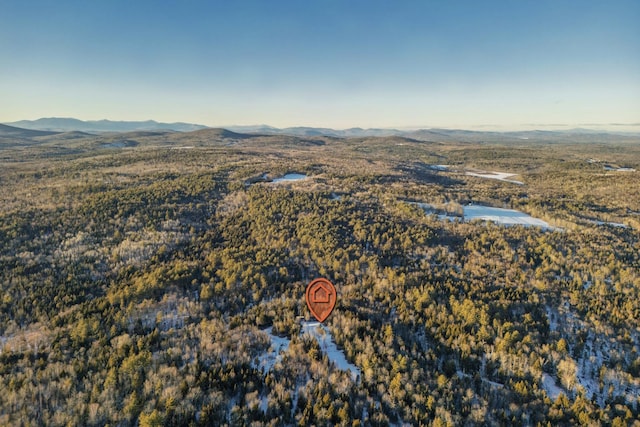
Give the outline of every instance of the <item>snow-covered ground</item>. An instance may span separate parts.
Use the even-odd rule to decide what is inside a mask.
[[[490,207],[478,205],[469,205],[463,207],[464,211],[464,217],[465,221],[470,221],[478,219],[495,222],[496,223],[506,225],[514,225],[535,226],[545,228],[551,228],[548,223],[540,219],[532,217],[522,212],[516,210]]]
[[[608,165],[604,165],[603,168],[606,171],[626,172],[634,172],[637,170],[636,169],[628,167],[617,167]]]
[[[330,361],[332,361],[338,369],[345,371],[350,371],[352,377],[355,381],[360,374],[360,370],[354,365],[348,362],[343,352],[339,350],[333,341],[332,336],[328,328],[319,322],[302,322],[302,334],[308,334],[314,337],[318,342],[323,353],[326,353]]]
[[[558,328],[558,315],[557,311],[554,311],[551,307],[547,305],[545,308],[550,330],[551,332],[555,332]]]
[[[338,349],[328,328],[324,325],[317,321],[315,322],[302,322],[302,328],[301,335],[307,334],[316,339],[323,353],[327,354],[328,358],[338,369],[349,372],[355,381],[360,374],[360,370],[354,365],[348,362],[343,352]],[[257,358],[257,365],[258,369],[262,369],[266,372],[270,371],[282,358],[282,353],[288,351],[290,340],[286,338],[281,337],[272,334],[272,328],[270,327],[262,331],[268,334],[271,341],[271,345],[268,351]]]
[[[569,389],[555,381],[553,377],[543,372],[542,386],[551,398],[557,397],[559,391],[569,396],[581,389],[586,397],[595,401],[600,407],[604,407],[608,401],[620,396],[630,403],[636,402],[640,395],[640,380],[634,378],[623,369],[610,365],[609,360],[613,357],[619,358],[625,352],[623,343],[619,342],[616,330],[604,328],[599,331],[590,331],[584,339],[582,351],[576,356],[574,349],[576,344],[574,338],[578,331],[583,331],[588,329],[586,322],[578,317],[567,302],[557,307],[545,306],[551,332],[556,332],[569,343],[569,353],[563,357],[575,364],[575,376],[569,376],[569,380],[575,385]],[[633,350],[638,348],[638,337],[632,333],[630,338],[634,341]]]
[[[516,184],[520,185],[524,185],[524,183],[520,181],[508,179],[518,174],[504,172],[488,171],[477,172],[467,171],[465,175],[471,176],[498,180],[502,181]]]
[[[307,176],[303,174],[292,173],[288,174],[287,174],[282,177],[273,179],[272,183],[289,182],[296,181],[305,179],[308,177]]]
[[[554,400],[562,393],[565,393],[556,383],[552,376],[546,373],[542,373],[542,386],[543,388],[551,399]]]
[[[268,400],[269,402],[268,396],[265,395],[260,398],[260,408],[262,412],[266,414],[266,413],[268,409]]]
[[[591,220],[590,222],[597,225],[606,225],[614,227],[623,228],[627,228],[629,227],[625,224],[624,223],[608,222],[596,220]]]
[[[286,338],[281,337],[272,334],[272,326],[262,331],[268,334],[271,341],[271,345],[268,351],[262,355],[258,357],[258,363],[257,365],[258,369],[262,369],[266,372],[270,371],[277,362],[282,359],[281,352],[285,352],[288,350],[290,341]]]

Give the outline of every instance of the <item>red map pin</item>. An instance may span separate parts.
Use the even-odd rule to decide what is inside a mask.
[[[316,319],[320,322],[324,322],[330,314],[335,306],[337,298],[337,293],[335,287],[329,280],[322,278],[318,278],[309,283],[306,290],[306,302],[309,309]]]

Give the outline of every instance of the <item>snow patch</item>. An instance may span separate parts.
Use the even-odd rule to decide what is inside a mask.
[[[316,339],[322,351],[327,354],[329,360],[333,362],[337,368],[343,371],[349,371],[354,381],[360,376],[360,370],[354,365],[348,362],[343,352],[338,349],[332,338],[332,336],[328,328],[319,322],[302,322],[302,334],[308,334]]]
[[[429,168],[433,170],[442,171],[446,171],[448,170],[450,166],[448,165],[430,165]]]
[[[637,170],[636,169],[628,167],[620,167],[609,165],[604,165],[603,168],[606,171],[626,172],[634,172]]]
[[[343,352],[338,349],[328,328],[319,322],[302,322],[301,336],[307,334],[316,339],[321,349],[328,357],[331,362],[339,369],[343,371],[349,371],[355,381],[360,374],[360,370],[354,365],[348,362]],[[270,337],[271,345],[268,351],[257,358],[256,367],[266,372],[271,371],[276,364],[282,359],[282,353],[286,353],[289,348],[290,340],[286,338],[277,336],[272,333],[272,327],[262,330]]]
[[[553,400],[557,399],[560,394],[564,392],[556,383],[552,376],[546,373],[542,373],[542,386],[545,391],[549,397]]]
[[[268,396],[262,396],[260,400],[260,409],[265,415],[268,409],[268,400],[269,402]]]
[[[608,222],[597,220],[592,220],[591,223],[598,225],[603,225],[615,227],[620,228],[627,228],[629,227],[625,224],[624,223]]]
[[[258,357],[257,369],[262,369],[267,372],[273,369],[274,365],[282,359],[281,353],[287,351],[289,347],[290,341],[289,339],[272,334],[272,326],[262,331],[268,334],[271,341],[271,345],[268,351],[264,354]]]

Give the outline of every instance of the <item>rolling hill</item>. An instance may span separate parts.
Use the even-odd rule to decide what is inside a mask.
[[[30,138],[44,136],[53,135],[59,132],[35,130],[23,128],[0,124],[0,137]]]

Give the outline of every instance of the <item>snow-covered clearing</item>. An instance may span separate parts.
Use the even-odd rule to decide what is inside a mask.
[[[327,354],[329,360],[333,362],[338,369],[345,371],[350,371],[352,377],[355,381],[360,374],[360,370],[354,365],[348,362],[343,352],[339,350],[333,341],[332,336],[328,328],[319,322],[302,322],[302,334],[308,334],[314,337],[319,344],[322,351]]]
[[[328,358],[338,369],[350,372],[355,381],[360,374],[360,370],[354,365],[348,362],[343,352],[338,349],[328,328],[319,322],[302,322],[301,336],[307,334],[316,339],[323,353],[327,354]],[[273,335],[272,330],[272,326],[262,331],[268,334],[271,341],[271,345],[268,351],[257,358],[257,368],[269,372],[282,358],[282,353],[286,353],[289,348],[290,340],[286,338]]]
[[[290,342],[287,338],[277,336],[272,334],[272,326],[262,331],[268,334],[271,341],[271,346],[266,353],[258,357],[258,369],[262,369],[266,372],[270,371],[277,362],[282,359],[281,352],[285,352],[288,350]]]
[[[542,373],[542,386],[543,388],[551,399],[554,400],[562,393],[566,393],[559,387],[558,387],[553,377],[546,373]]]
[[[520,181],[508,179],[514,176],[519,175],[517,174],[504,172],[490,171],[480,171],[476,172],[468,171],[465,173],[467,176],[471,176],[483,178],[494,179],[502,181],[516,184],[520,185],[524,185],[524,183]]]

